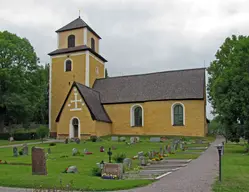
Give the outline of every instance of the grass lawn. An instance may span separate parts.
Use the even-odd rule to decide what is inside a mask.
[[[113,151],[113,155],[120,153],[125,153],[127,158],[131,158],[136,155],[140,151],[148,152],[150,150],[154,150],[158,151],[161,146],[168,144],[172,140],[169,140],[163,143],[152,143],[147,140],[141,140],[141,142],[134,145],[126,145],[125,142],[113,142],[106,138],[104,141],[94,143],[90,141],[79,144],[71,143],[67,144],[61,143],[57,143],[56,146],[50,147],[52,152],[47,161],[48,176],[32,176],[32,170],[31,166],[24,166],[0,164],[0,168],[1,172],[0,177],[0,186],[23,187],[32,188],[35,186],[41,186],[46,188],[59,187],[61,186],[60,182],[61,180],[63,187],[70,183],[74,183],[72,185],[74,189],[83,190],[110,190],[127,189],[150,184],[153,181],[147,180],[104,180],[91,174],[92,168],[96,167],[96,164],[102,160],[108,163],[108,156],[106,152],[102,153],[99,150],[100,146],[104,146],[106,151],[113,145],[118,148]],[[4,148],[0,150],[0,160],[6,160],[7,162],[31,163],[31,155],[25,156],[13,157],[12,148]],[[186,159],[197,158],[199,154],[181,154],[176,153],[169,156],[168,158]],[[92,155],[78,156],[72,156],[72,148],[77,148],[81,153],[86,148],[93,153]],[[77,166],[79,173],[77,174],[70,174],[60,173],[68,167],[73,165]],[[40,144],[39,147],[43,147],[46,151],[50,144]],[[138,160],[133,160],[133,167],[137,167]],[[31,154],[30,150],[32,146],[29,146],[29,154]],[[60,158],[65,155],[69,157]],[[18,148],[20,151],[21,147]]]
[[[216,192],[248,192],[249,190],[249,155],[247,154],[244,155],[244,147],[239,145],[233,144],[226,144],[225,147],[225,154],[222,158],[222,184],[218,181],[214,184],[213,189]]]
[[[32,140],[18,141],[14,141],[10,142],[7,140],[0,140],[0,146],[12,145],[26,143],[41,142],[41,140]]]

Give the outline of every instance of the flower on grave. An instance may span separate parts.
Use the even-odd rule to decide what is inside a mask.
[[[167,157],[168,157],[168,154],[165,154],[162,156]]]

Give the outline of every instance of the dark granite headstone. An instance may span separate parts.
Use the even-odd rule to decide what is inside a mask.
[[[47,175],[46,160],[44,149],[40,148],[32,147],[32,174],[35,175]]]

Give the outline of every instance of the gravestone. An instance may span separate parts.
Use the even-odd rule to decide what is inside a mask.
[[[51,154],[51,150],[52,149],[48,148],[48,154]]]
[[[182,151],[184,149],[183,144],[184,143],[180,143],[180,146],[179,146]]]
[[[160,142],[161,138],[160,140],[160,137],[151,137],[150,140],[150,142]]]
[[[135,137],[135,142],[138,143],[140,142],[140,137]]]
[[[14,157],[18,157],[18,151],[17,147],[13,147],[13,155]]]
[[[121,142],[126,141],[126,137],[120,137],[120,140]]]
[[[117,136],[112,136],[111,139],[113,141],[118,141],[119,139],[119,137]]]
[[[197,144],[203,144],[203,143],[202,139],[196,139],[195,142]]]
[[[64,142],[66,144],[68,144],[68,138],[66,138]]]
[[[80,144],[80,139],[78,138],[76,138],[75,141],[77,144]]]
[[[88,150],[86,149],[85,148],[83,152],[85,153],[88,153]]]
[[[100,152],[104,152],[105,151],[103,146],[100,147]]]
[[[144,156],[144,155],[143,151],[139,152],[138,153],[138,159],[140,156]]]
[[[40,148],[32,147],[32,175],[47,175],[47,172],[46,161],[44,149]]]
[[[147,165],[146,160],[147,159],[143,156],[140,156],[139,159],[139,165],[142,166],[146,166]]]
[[[166,144],[164,147],[164,153],[167,154],[168,153],[167,146]]]
[[[106,163],[105,162],[104,167],[102,171],[102,174],[105,174],[103,173],[108,174],[117,175],[118,178],[121,179],[123,175],[123,164],[117,163]]]
[[[76,166],[70,166],[67,171],[67,173],[78,173],[78,170]]]
[[[171,153],[171,146],[169,145],[168,144],[167,149],[168,153]]]
[[[129,158],[125,158],[123,161],[124,166],[128,168],[129,170],[131,168],[132,164],[132,160]]]
[[[14,138],[11,136],[9,139],[10,142],[14,141]]]
[[[28,148],[27,144],[24,144],[23,147],[23,155],[28,155]]]
[[[77,154],[78,150],[75,148],[73,148],[72,151],[72,156],[75,156]]]
[[[152,159],[153,157],[152,152],[150,151],[148,151],[148,155],[149,159]]]

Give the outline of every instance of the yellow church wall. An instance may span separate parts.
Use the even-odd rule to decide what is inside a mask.
[[[144,112],[144,127],[130,127],[130,108],[135,104],[114,104],[104,105],[105,108],[112,121],[112,135],[131,135],[135,134],[140,135],[173,135],[196,136],[205,136],[205,122],[206,118],[204,115],[204,100],[184,100],[182,101],[155,101],[153,102],[137,103],[143,106]],[[171,121],[171,105],[177,102],[184,104],[185,108],[185,126],[172,126]]]
[[[56,125],[55,120],[64,101],[70,89],[73,82],[74,81],[76,81],[80,83],[85,84],[85,53],[84,55],[83,51],[81,55],[75,55],[71,54],[69,57],[73,61],[72,70],[73,71],[67,72],[64,71],[64,63],[67,58],[69,58],[66,56],[67,55],[58,57],[52,58],[52,66],[51,64],[52,69],[51,86],[52,86],[51,97],[51,132],[56,132]]]
[[[95,135],[95,121],[92,120],[91,115],[86,105],[82,106],[82,110],[80,111],[70,111],[70,109],[74,106],[70,101],[74,99],[74,92],[72,91],[67,101],[61,114],[59,122],[57,124],[57,135],[59,139],[67,137],[69,137],[70,131],[70,122],[72,118],[76,117],[79,119],[80,123],[80,129],[81,137],[83,137],[86,135]],[[69,108],[68,104],[72,104],[71,105]],[[78,96],[81,96],[80,95],[78,92]],[[78,98],[79,100],[80,98],[78,97]]]
[[[84,37],[84,35],[83,28],[81,29],[77,29],[68,31],[60,32],[58,34],[59,36],[58,41],[59,39],[58,43],[59,42],[58,48],[60,49],[64,48],[68,48],[68,36],[71,35],[75,35],[75,46],[79,46],[85,44],[83,43]]]
[[[91,39],[92,37],[95,41],[95,52],[98,53],[99,53],[99,38],[95,36],[92,32],[88,30],[87,33],[87,46],[91,48]]]
[[[89,59],[89,86],[92,87],[94,83],[97,78],[103,78],[104,76],[105,67],[103,63],[99,62],[95,57],[90,54]],[[96,67],[98,67],[99,74],[96,73]]]
[[[98,121],[96,121],[95,124],[96,135],[99,137],[100,136],[111,135],[111,129],[112,125],[113,124],[104,122]]]

